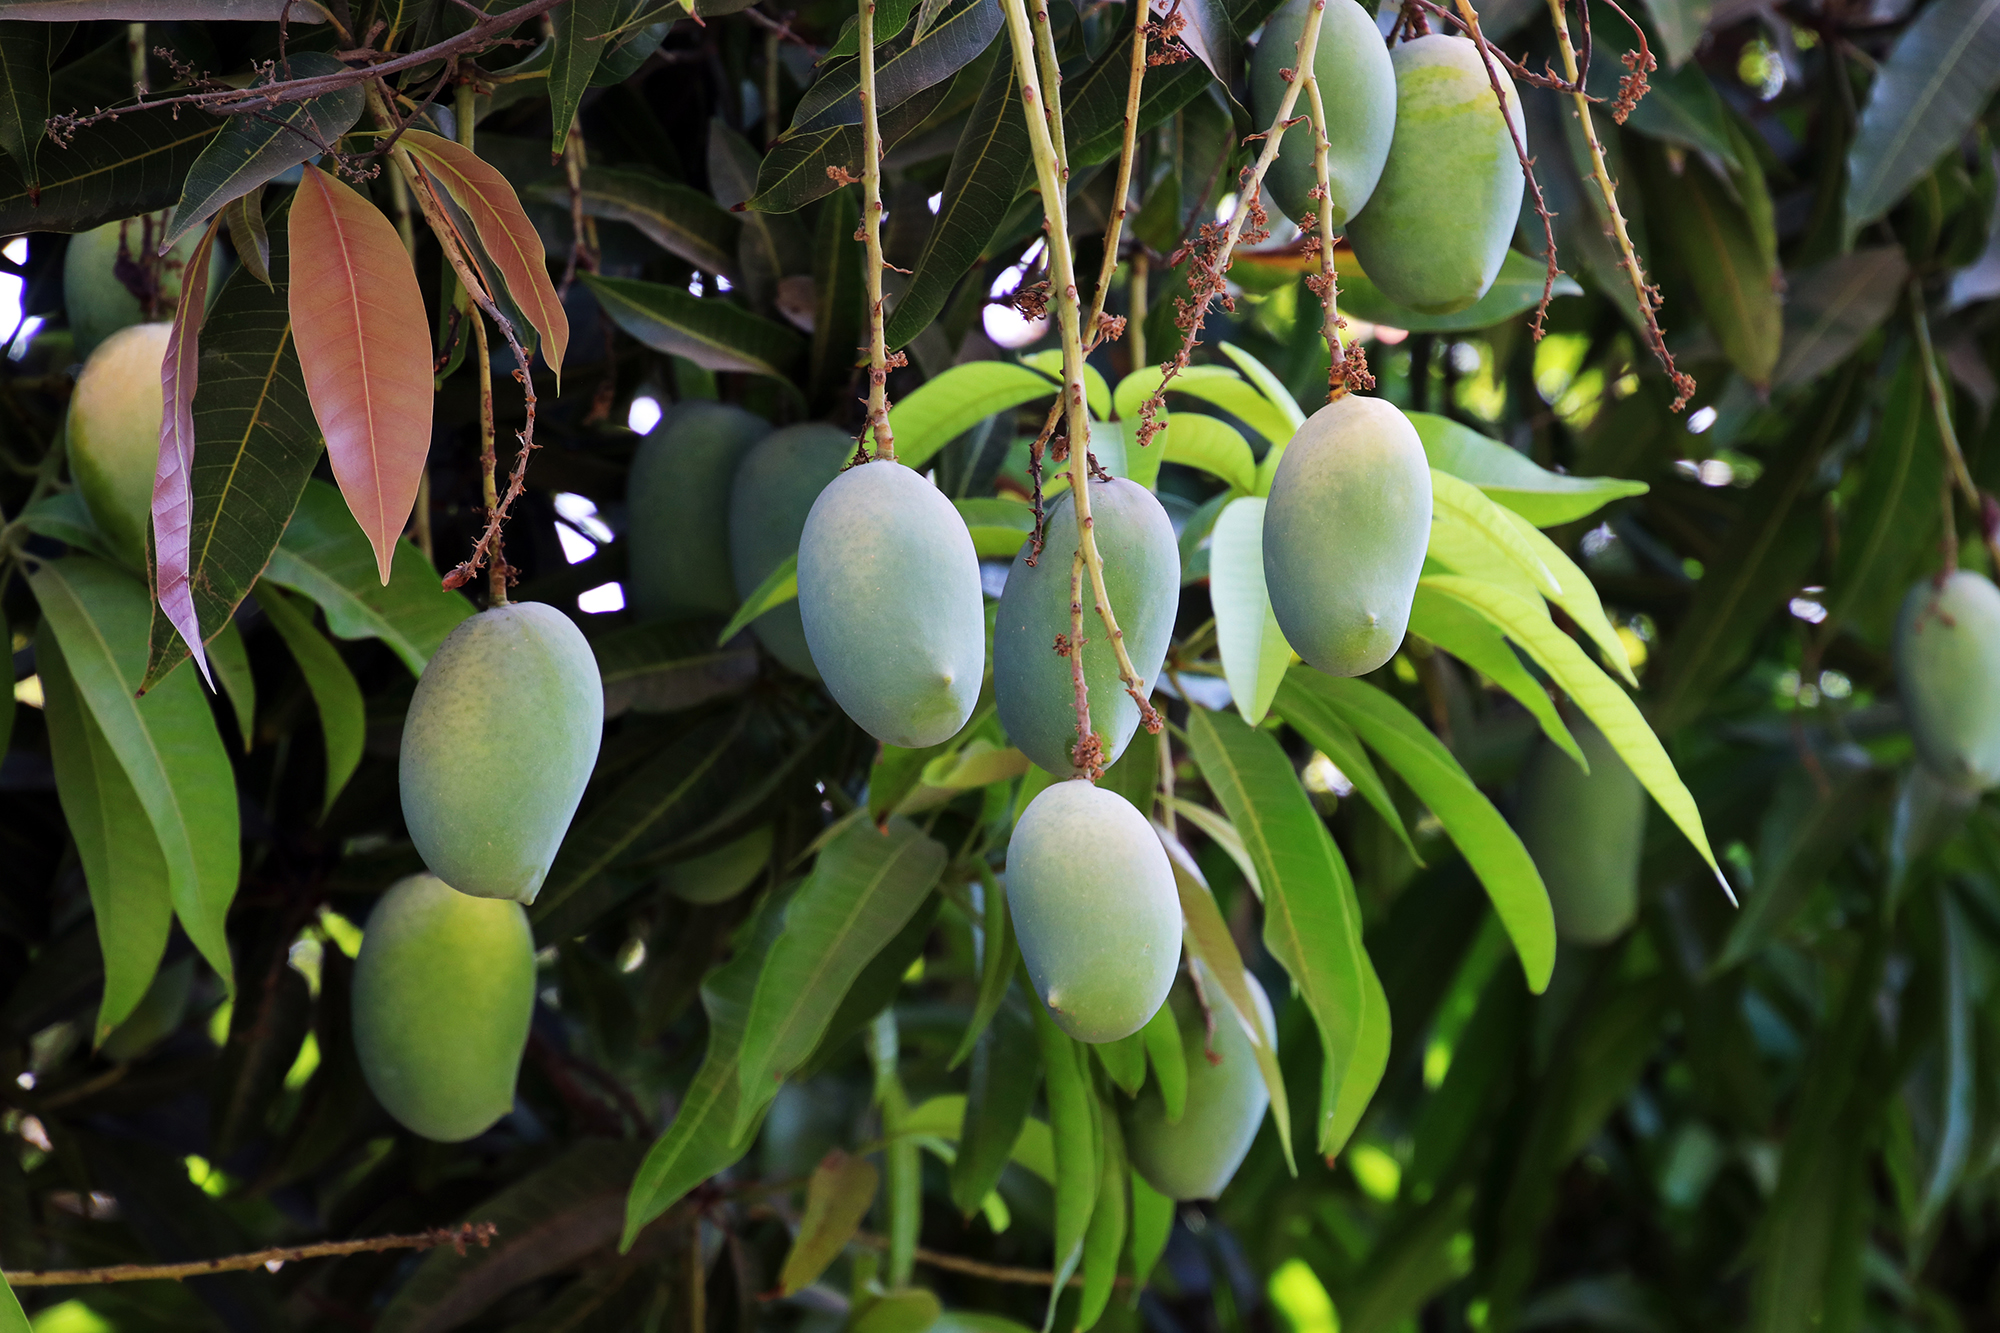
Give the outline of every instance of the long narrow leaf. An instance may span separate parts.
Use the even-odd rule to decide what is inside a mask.
[[[193,473],[196,446],[193,406],[198,384],[199,338],[207,303],[192,298],[178,302],[161,368],[163,410],[151,508],[155,553],[155,586],[158,603],[213,689],[215,682],[203,649],[204,638],[189,582],[190,546],[193,517]],[[202,235],[183,274],[184,291],[192,293],[206,292],[212,253],[221,218],[217,217]]]
[[[273,585],[263,584],[257,591],[258,602],[292,653],[312,695],[320,717],[325,753],[325,793],[321,810],[328,811],[360,762],[366,730],[365,707],[360,687],[332,644],[313,627],[309,616]]]

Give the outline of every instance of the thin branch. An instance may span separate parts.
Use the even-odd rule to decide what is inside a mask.
[[[2000,543],[1987,514],[1987,502],[1978,490],[1968,469],[1956,432],[1948,397],[1934,352],[1920,280],[1913,277],[1909,285],[1912,321],[1924,372],[1926,389],[1948,464],[1948,476],[1944,503],[1946,530],[1950,533],[1954,527],[1950,501],[1950,488],[1955,486],[1979,520],[1981,532],[1996,571],[2000,571]],[[1956,541],[1947,553],[1947,560],[1956,563]]]
[[[1050,1287],[1054,1282],[1054,1275],[1046,1270],[995,1264],[918,1247],[914,1251],[914,1260],[932,1267],[1001,1283]],[[886,1251],[891,1243],[887,1237],[867,1232],[856,1232],[852,1239],[854,1243],[870,1249]],[[1081,1288],[1085,1280],[1079,1273],[1067,1279],[1067,1287]],[[1120,1289],[1130,1289],[1131,1277],[1122,1274],[1114,1281]]]
[[[863,204],[860,239],[866,244],[865,277],[867,291],[869,380],[865,434],[873,432],[875,460],[895,460],[893,431],[889,423],[886,381],[891,365],[903,363],[900,353],[893,363],[887,350],[883,304],[884,257],[881,240],[881,141],[878,123],[874,42],[875,0],[858,0],[858,42],[859,94],[863,134]]]
[[[1306,75],[1305,86],[1314,137],[1315,184],[1312,193],[1318,204],[1313,218],[1306,220],[1308,225],[1317,223],[1317,236],[1312,239],[1320,258],[1321,273],[1307,278],[1308,287],[1320,297],[1323,308],[1322,332],[1329,352],[1328,403],[1332,403],[1352,391],[1374,387],[1373,377],[1368,373],[1365,354],[1358,346],[1350,353],[1340,332],[1347,326],[1338,311],[1338,280],[1334,249],[1329,152],[1330,147],[1323,101],[1315,75]]]
[[[1106,227],[1103,257],[1090,313],[1083,326],[1089,349],[1116,338],[1125,330],[1125,320],[1104,321],[1104,312],[1113,275],[1117,265],[1124,222],[1128,214],[1130,187],[1136,153],[1137,124],[1144,72],[1147,66],[1147,25],[1143,11],[1135,14],[1120,156],[1113,191],[1115,206]]]
[[[219,1273],[269,1267],[302,1260],[402,1249],[427,1249],[450,1244],[462,1255],[473,1242],[485,1248],[499,1231],[493,1223],[475,1223],[412,1234],[383,1236],[357,1240],[320,1242],[301,1246],[272,1248],[188,1263],[153,1265],[129,1264],[95,1268],[9,1271],[4,1274],[5,1282],[14,1288],[101,1285],[131,1281],[180,1280]]]

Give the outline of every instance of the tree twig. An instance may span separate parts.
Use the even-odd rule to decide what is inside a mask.
[[[1314,74],[1305,75],[1305,86],[1314,137],[1315,186],[1317,235],[1314,239],[1319,255],[1321,272],[1307,279],[1308,287],[1319,296],[1323,307],[1322,333],[1329,352],[1328,403],[1335,401],[1352,391],[1374,387],[1374,379],[1368,373],[1365,355],[1357,346],[1351,356],[1340,331],[1347,326],[1338,311],[1338,282],[1334,246],[1329,153],[1330,147],[1323,100]]]
[[[463,1255],[470,1244],[489,1245],[499,1232],[493,1223],[475,1223],[412,1234],[382,1236],[357,1240],[320,1242],[301,1246],[278,1247],[186,1263],[153,1265],[129,1264],[94,1268],[10,1271],[3,1274],[7,1283],[14,1288],[101,1285],[133,1281],[180,1280],[224,1272],[243,1271],[303,1260],[400,1249],[428,1249],[451,1244]]]
[[[918,1247],[914,1251],[914,1260],[932,1267],[1002,1283],[1048,1287],[1053,1285],[1054,1274],[1046,1270],[995,1264]],[[889,1238],[867,1232],[856,1232],[852,1239],[854,1243],[870,1249],[886,1251],[890,1245]],[[1080,1288],[1085,1280],[1078,1273],[1067,1280],[1067,1286]],[[1130,1289],[1130,1276],[1120,1275],[1115,1284],[1121,1289]]]
[[[1969,472],[1956,432],[1947,392],[1940,373],[1930,334],[1920,279],[1912,278],[1909,285],[1912,323],[1923,368],[1927,394],[1937,424],[1948,467],[1944,504],[1946,532],[1951,533],[1955,527],[1950,501],[1950,489],[1955,486],[1979,520],[1981,534],[1996,571],[2000,571],[2000,540],[1996,540],[1994,525],[1987,521],[1986,505]],[[1947,560],[1956,564],[1956,541],[1946,553]]]
[[[886,381],[892,362],[886,346],[883,294],[884,257],[881,240],[881,142],[877,112],[874,40],[875,0],[858,0],[858,42],[859,94],[863,134],[863,200],[861,235],[866,248],[865,279],[867,293],[869,380],[865,433],[873,431],[875,460],[895,460],[893,431],[889,423]],[[904,360],[899,352],[895,364]]]

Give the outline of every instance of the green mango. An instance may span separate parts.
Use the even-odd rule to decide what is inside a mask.
[[[1431,478],[1422,443],[1406,416],[1385,400],[1348,395],[1314,413],[1292,437],[1273,477],[1263,528],[1265,578],[1272,609],[1287,641],[1308,664],[1335,676],[1360,676],[1382,666],[1403,641],[1429,538],[1432,515]]]
[[[1518,156],[1476,45],[1465,37],[1434,34],[1397,45],[1391,55],[1396,74],[1397,104],[1393,143],[1373,196],[1348,224],[1347,237],[1366,275],[1389,299],[1428,314],[1448,314],[1473,305],[1494,283],[1516,228],[1525,183]],[[1494,72],[1508,100],[1508,118],[1526,146],[1525,125],[1511,78],[1497,66]]]
[[[603,723],[603,689],[595,657],[580,631],[566,615],[543,603],[516,603],[475,614],[452,631],[426,666],[407,711],[400,751],[401,803],[411,837],[427,867],[465,894],[533,902],[570,824],[598,755]]]
[[[1396,123],[1397,89],[1395,66],[1373,18],[1356,0],[1326,0],[1313,65],[1329,129],[1328,167],[1332,225],[1339,231],[1365,205],[1375,189],[1390,151]],[[1259,127],[1269,127],[1290,84],[1279,73],[1297,63],[1296,45],[1308,10],[1307,0],[1290,0],[1267,20],[1250,68],[1253,119]],[[1288,128],[1265,182],[1271,199],[1294,221],[1319,208],[1309,194],[1318,184],[1314,160],[1315,137],[1308,122]],[[1302,90],[1293,115],[1307,114],[1310,107]]]
[[[1136,1032],[1156,1013],[1171,987],[1179,958],[1182,926],[1177,890],[1166,854],[1148,821],[1126,799],[1080,778],[1053,783],[1036,796],[1017,822],[1008,849],[1006,892],[1013,925],[1034,988],[1059,1027],[1078,1040],[1094,1043],[1114,1041]]]
[[[768,867],[774,842],[774,827],[765,825],[738,839],[712,851],[668,866],[661,876],[662,886],[686,902],[701,904],[720,902],[734,897],[750,885]]]
[[[117,330],[91,355],[77,381],[72,395],[67,433],[68,463],[79,494],[111,553],[131,569],[145,571],[152,495],[164,412],[162,365],[171,335],[170,324],[150,322]]]
[[[1046,514],[1044,554],[1029,566],[1030,546],[1024,545],[1013,561],[996,613],[993,664],[997,710],[1010,741],[1041,767],[1057,775],[1070,772],[1077,733],[1070,659],[1054,652],[1056,637],[1071,635],[1070,575],[1077,534],[1073,497],[1065,493]],[[1106,587],[1134,667],[1150,686],[1162,666],[1178,609],[1180,580],[1179,550],[1169,516],[1151,492],[1133,481],[1090,482],[1092,528],[1103,561]],[[1085,576],[1084,661],[1092,717],[1108,768],[1123,752],[1139,724],[1139,709],[1120,683],[1115,654],[1095,608]]]
[[[85,359],[112,333],[147,319],[150,315],[116,272],[122,243],[128,263],[137,263],[147,246],[156,247],[163,234],[163,213],[111,222],[70,238],[64,257],[64,304],[77,358]],[[158,263],[159,295],[151,319],[170,320],[180,296],[183,272],[202,236],[199,230],[184,236]],[[213,261],[220,257],[220,245],[211,262],[206,300],[213,300],[228,273],[227,264]]]
[[[519,903],[458,893],[434,875],[418,874],[399,881],[379,901],[368,918],[354,971],[352,995],[353,1038],[365,1079],[377,1099],[399,1123],[423,1137],[442,1142],[459,1142],[479,1135],[510,1111],[535,999],[536,968],[533,934]]]
[[[853,721],[879,740],[902,748],[921,748],[948,740],[966,724],[978,698],[985,666],[985,618],[978,557],[965,521],[954,506],[926,477],[897,462],[875,461],[844,471],[825,487],[811,509],[800,538],[798,607],[812,659],[829,692]]]
[[[854,441],[836,427],[811,422],[775,431],[752,447],[738,469],[731,489],[728,515],[731,568],[738,598],[748,597],[778,567],[797,553],[806,520],[819,495],[855,451]],[[775,607],[752,622],[752,629],[763,648],[788,668],[811,679],[819,678],[806,639],[797,601]]]
[[[769,423],[738,407],[694,400],[671,406],[635,452],[627,483],[628,539],[627,599],[639,621],[710,615],[727,618],[739,604],[729,562],[728,518],[731,483],[748,448],[772,430]]]
[[[1180,1034],[1186,1069],[1186,1103],[1179,1121],[1170,1121],[1157,1082],[1150,1080],[1125,1115],[1125,1143],[1133,1167],[1156,1191],[1180,1201],[1216,1198],[1234,1176],[1249,1149],[1269,1107],[1269,1096],[1249,1034],[1216,986],[1205,988],[1214,1001],[1214,1030],[1211,1039],[1200,1002],[1189,985],[1176,985],[1169,1000]],[[1267,1032],[1276,1031],[1269,999],[1254,976],[1245,977]]]
[[[1958,788],[1981,791],[2000,785],[2000,591],[1989,579],[1973,571],[1957,570],[1940,580],[1926,578],[1911,589],[1904,599],[1894,639],[1895,667],[1903,709],[1920,759],[1943,781]]]
[[[1554,745],[1544,743],[1531,761],[1516,816],[1518,831],[1543,878],[1553,909],[1557,933],[1565,940],[1587,945],[1603,944],[1625,933],[1637,916],[1640,865],[1648,800],[1642,785],[1602,734],[1589,724],[1572,722],[1571,729],[1591,767],[1588,775]]]

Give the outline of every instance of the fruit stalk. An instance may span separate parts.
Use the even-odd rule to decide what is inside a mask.
[[[1345,345],[1340,331],[1345,325],[1338,312],[1338,291],[1334,244],[1329,154],[1330,150],[1325,111],[1316,75],[1307,74],[1304,79],[1315,142],[1314,160],[1319,206],[1316,210],[1322,285],[1323,333],[1330,357],[1328,402],[1335,401],[1355,386],[1348,378]]]
[[[1136,129],[1143,77],[1147,61],[1146,38],[1147,28],[1146,15],[1142,12],[1136,15],[1131,50],[1122,143],[1113,193],[1115,204],[1106,228],[1103,257],[1090,313],[1083,325],[1090,349],[1118,335],[1123,331],[1123,322],[1111,328],[1103,323],[1106,300],[1117,264],[1123,226],[1129,210],[1129,191],[1136,151]],[[1143,356],[1135,354],[1133,365],[1143,364]],[[1139,258],[1135,256],[1135,275]]]
[[[1646,340],[1674,386],[1676,395],[1671,411],[1681,411],[1697,387],[1692,377],[1679,370],[1667,346],[1657,317],[1658,291],[1649,283],[1620,208],[1594,123],[1589,97],[1583,90],[1577,56],[1569,34],[1565,0],[1548,0],[1565,74],[1589,150],[1592,176],[1611,223],[1612,236],[1620,252],[1620,267],[1625,270],[1646,327]],[[1488,48],[1469,0],[1457,0],[1457,7],[1475,41],[1498,92],[1498,77]],[[1502,99],[1502,111],[1519,147],[1518,133]]]
[[[1946,531],[1952,531],[1952,517],[1949,494],[1950,487],[1955,485],[1976,515],[1983,515],[1981,497],[1967,467],[1955,429],[1948,399],[1933,348],[1920,282],[1913,279],[1910,284],[1912,322],[1925,377],[1926,391],[1938,426],[1941,445],[1945,452],[1949,475],[1945,504]],[[1982,521],[1979,526],[1996,570],[2000,570],[2000,544],[1991,528]],[[1946,553],[1946,559],[1955,564],[1956,543]]]
[[[1293,73],[1269,127],[1264,131],[1262,151],[1240,180],[1238,203],[1210,256],[1196,252],[1191,258],[1197,272],[1190,279],[1195,301],[1181,316],[1184,340],[1172,359],[1162,366],[1162,384],[1142,407],[1138,443],[1143,449],[1162,426],[1155,420],[1171,380],[1190,363],[1210,303],[1226,291],[1226,275],[1234,248],[1243,234],[1247,220],[1264,216],[1260,201],[1263,181],[1279,153],[1284,132],[1293,117],[1295,107],[1314,66],[1325,0],[1316,0],[1309,8],[1296,45]],[[1204,238],[1212,234],[1213,223],[1203,228]]]
[[[886,382],[889,365],[883,313],[883,282],[884,260],[881,241],[881,143],[877,116],[874,53],[874,0],[858,0],[858,26],[859,94],[863,130],[862,175],[863,194],[862,227],[866,251],[865,274],[868,305],[869,383],[866,426],[873,432],[875,460],[894,460],[894,435],[888,421]]]
[[[1052,289],[1063,350],[1062,404],[1068,424],[1069,472],[1079,534],[1078,554],[1089,576],[1096,606],[1115,653],[1122,683],[1138,705],[1146,727],[1156,731],[1161,724],[1147,699],[1147,687],[1132,664],[1104,583],[1103,564],[1092,530],[1089,491],[1089,423],[1082,373],[1085,356],[1073,257],[1066,220],[1066,165],[1054,135],[1060,123],[1060,93],[1053,81],[1045,87],[1037,69],[1037,44],[1023,0],[1003,0],[1043,202]],[[1079,743],[1082,747],[1095,732],[1090,724],[1086,689],[1081,682],[1081,644],[1073,641],[1069,651],[1077,659]],[[1046,33],[1048,22],[1046,8],[1038,8],[1037,19]],[[1090,765],[1085,765],[1087,776],[1097,776]],[[1080,629],[1080,614],[1071,623]],[[1079,756],[1089,759],[1087,746]]]

